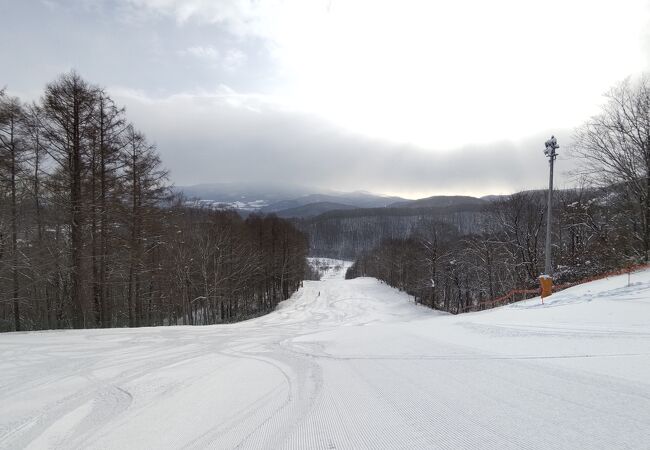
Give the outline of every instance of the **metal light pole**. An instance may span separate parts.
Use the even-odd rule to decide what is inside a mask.
[[[545,255],[545,276],[552,277],[551,242],[552,207],[553,189],[553,176],[554,162],[557,156],[556,150],[560,147],[559,146],[555,137],[551,135],[551,138],[545,142],[545,148],[544,153],[549,159],[550,173],[547,206],[547,223],[546,232]]]

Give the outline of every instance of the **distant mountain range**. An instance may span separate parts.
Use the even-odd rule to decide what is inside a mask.
[[[348,192],[325,191],[301,186],[277,184],[233,183],[213,183],[177,187],[176,191],[184,194],[187,204],[192,206],[215,209],[233,209],[245,214],[253,212],[274,213],[281,217],[311,217],[328,211],[359,208],[380,208],[388,206],[394,203],[408,201],[404,198],[393,196],[384,196],[362,191]]]
[[[309,218],[333,211],[346,211],[357,209],[394,208],[398,209],[413,208],[475,207],[484,205],[500,197],[498,196],[488,196],[481,198],[466,196],[435,196],[414,200],[410,200],[399,197],[379,195],[363,191],[347,192],[326,191],[295,185],[248,183],[214,183],[177,187],[177,191],[185,195],[187,205],[220,210],[225,209],[235,209],[243,215],[258,212],[267,214],[272,213],[284,218]]]
[[[389,196],[382,196],[366,192],[352,192],[346,193],[311,194],[288,200],[278,202],[262,208],[262,212],[278,212],[289,209],[293,209],[309,205],[321,204],[320,208],[325,212],[333,209],[364,208],[373,208],[389,206],[395,202],[406,201],[405,199],[399,197]],[[341,205],[342,208],[336,207]]]
[[[434,196],[416,200],[408,200],[394,203],[390,205],[390,207],[401,208],[416,208],[439,207],[462,206],[467,206],[482,205],[487,203],[487,201],[483,199],[469,196]]]
[[[244,211],[257,211],[264,207],[278,202],[311,194],[313,190],[301,186],[278,184],[246,183],[239,182],[237,183],[211,183],[188,186],[179,186],[174,189],[178,192],[184,194],[188,202],[194,204],[215,209],[234,209]]]
[[[311,256],[327,257],[353,260],[363,253],[375,248],[385,239],[406,238],[426,228],[433,222],[446,227],[450,232],[465,235],[480,233],[487,225],[490,204],[506,199],[509,195],[489,195],[481,197],[463,196],[434,196],[413,200],[398,197],[377,195],[367,192],[345,192],[325,191],[296,186],[275,185],[231,184],[224,183],[177,188],[188,198],[186,203],[190,206],[201,208],[234,210],[243,216],[256,212],[275,215],[289,220],[308,237]],[[544,190],[526,191],[538,195],[547,195]]]
[[[327,212],[333,211],[352,210],[357,209],[357,207],[340,203],[326,202],[316,202],[293,208],[284,209],[273,213],[279,217],[286,218],[309,218],[317,216]]]

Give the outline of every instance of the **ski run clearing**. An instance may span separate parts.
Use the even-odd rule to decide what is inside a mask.
[[[180,448],[354,449],[369,448],[595,449],[650,448],[650,271],[626,275],[574,287],[549,297],[543,306],[538,298],[487,311],[452,317],[414,304],[411,298],[371,278],[343,281],[344,267],[329,272],[322,281],[306,281],[303,288],[270,315],[231,325],[11,333],[0,335],[0,448],[151,449]]]

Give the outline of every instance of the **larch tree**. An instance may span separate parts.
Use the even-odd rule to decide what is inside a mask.
[[[115,220],[118,214],[117,185],[121,170],[124,166],[121,156],[127,147],[128,128],[125,118],[123,108],[119,108],[103,90],[97,92],[96,110],[93,119],[89,179],[89,195],[90,213],[93,307],[96,326],[107,327],[112,326],[112,307],[107,290],[107,275],[110,269],[109,264],[112,234],[110,223]]]
[[[125,137],[126,142],[123,152],[123,174],[125,194],[129,206],[128,221],[129,236],[128,241],[129,254],[128,297],[130,326],[141,326],[143,315],[141,288],[141,274],[144,269],[144,259],[146,232],[146,228],[156,210],[157,205],[165,195],[166,189],[167,172],[162,168],[162,163],[156,151],[155,146],[146,141],[146,137],[131,125],[126,128]]]
[[[84,272],[83,256],[84,248],[84,229],[86,218],[84,212],[83,183],[84,174],[88,168],[88,157],[98,96],[98,89],[84,81],[75,71],[64,75],[46,86],[42,102],[44,136],[48,154],[58,166],[64,186],[60,187],[66,192],[70,243],[69,289],[72,324],[74,328],[81,328],[85,326],[83,282]]]
[[[10,260],[9,264],[11,275],[11,302],[13,306],[14,324],[16,331],[21,331],[19,264],[18,233],[19,200],[18,200],[21,178],[24,173],[24,159],[25,153],[23,121],[23,108],[19,99],[0,95],[0,181],[5,187],[9,195],[10,223]]]

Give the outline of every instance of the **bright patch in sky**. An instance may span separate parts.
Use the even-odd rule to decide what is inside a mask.
[[[352,1],[306,2],[296,1],[280,2],[283,6],[264,13],[265,20],[259,30],[268,37],[288,84],[279,89],[286,100],[301,108],[319,113],[350,129],[374,136],[441,149],[472,143],[525,137],[543,128],[576,126],[594,112],[603,92],[614,83],[647,67],[647,3],[642,1],[561,1],[529,2],[502,0],[488,2],[467,0],[449,2],[411,1]]]

